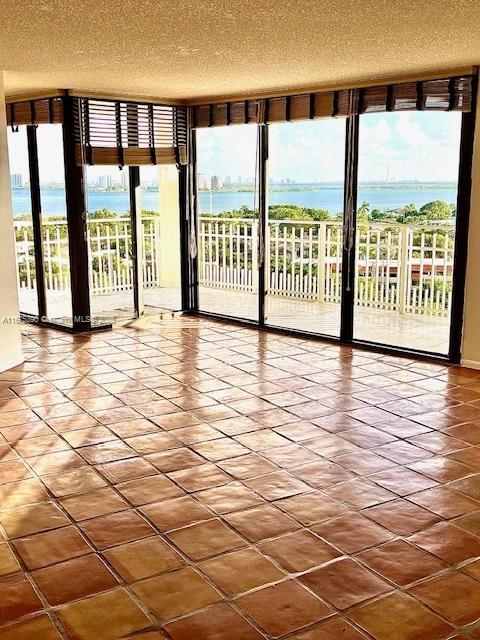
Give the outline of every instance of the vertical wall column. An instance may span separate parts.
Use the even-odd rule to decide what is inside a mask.
[[[85,188],[85,171],[83,165],[77,165],[76,160],[74,110],[74,98],[67,95],[64,99],[64,119],[63,132],[66,192],[67,222],[69,237],[69,246],[72,298],[73,328],[76,332],[91,330],[90,294],[89,289],[89,266]]]
[[[0,372],[6,370],[23,362],[19,317],[18,288],[14,241],[13,217],[10,184],[10,174],[8,158],[7,130],[5,100],[3,85],[3,72],[0,70]]]
[[[197,228],[198,214],[196,198],[196,131],[189,126],[187,153],[189,161],[188,165],[180,164],[178,170],[179,190],[180,224],[181,266],[182,298],[182,310],[188,312],[198,312],[198,235]]]
[[[472,163],[470,176],[471,182],[470,213],[468,235],[468,255],[466,265],[466,277],[464,293],[465,297],[464,306],[463,331],[461,362],[465,366],[480,369],[480,288],[479,284],[480,264],[480,125],[480,100],[477,99],[476,110],[476,121],[477,125],[474,134]]]
[[[160,244],[159,249],[160,275],[160,286],[168,288],[179,286],[181,281],[180,264],[180,225],[179,202],[179,174],[176,165],[158,165],[157,169],[158,173],[159,208],[160,214]]]
[[[32,228],[34,248],[35,266],[38,309],[38,317],[40,321],[46,320],[47,313],[44,258],[43,247],[41,197],[38,158],[37,135],[37,125],[28,125],[27,130],[28,153],[29,159],[30,191],[31,200],[32,222]]]
[[[264,326],[266,318],[268,315],[266,311],[267,280],[270,274],[270,264],[266,265],[266,259],[269,254],[267,245],[268,239],[268,155],[269,151],[268,140],[268,124],[260,124],[258,130],[258,159],[259,211],[259,223],[258,227],[259,231],[258,246],[258,301],[259,305],[258,318],[260,326]]]
[[[143,254],[143,231],[141,217],[142,207],[141,198],[140,175],[140,166],[132,166],[128,168],[129,174],[129,191],[130,205],[132,246],[134,307],[136,318],[141,317],[144,313],[144,291],[143,268],[144,257]]]
[[[347,118],[346,127],[346,136],[344,198],[343,241],[342,260],[342,288],[341,311],[341,332],[340,336],[342,341],[349,341],[353,340],[354,318],[355,286],[355,250],[356,228],[357,194],[358,153],[359,133],[359,115],[354,115]]]
[[[462,340],[465,305],[465,290],[467,270],[469,225],[470,221],[470,204],[472,192],[472,171],[476,109],[477,79],[472,80],[472,110],[462,114],[457,202],[456,207],[456,218],[454,256],[454,268],[452,298],[450,318],[450,334],[449,355],[451,362],[460,363],[462,351]]]

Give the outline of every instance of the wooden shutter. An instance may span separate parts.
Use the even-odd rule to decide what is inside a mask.
[[[95,99],[77,98],[75,108],[77,164],[139,165],[186,163],[187,120],[185,107],[180,107]]]
[[[368,87],[362,90],[361,95],[361,111],[364,113],[369,113],[385,111],[387,102],[387,86],[379,86],[377,87]]]
[[[439,110],[446,111],[451,110],[470,111],[472,103],[472,77],[451,78],[403,83],[392,85],[375,86],[362,89],[362,98],[358,113],[366,113],[384,111],[427,110]]]
[[[254,122],[272,123],[326,117],[346,117],[355,114],[388,111],[421,110],[453,110],[470,111],[472,102],[472,76],[383,85],[326,92],[305,93],[296,95],[267,98],[263,100],[250,100],[194,106],[194,127],[221,126]]]
[[[336,101],[334,92],[330,92],[326,93],[321,93],[313,94],[313,100],[312,98],[313,106],[311,118],[315,118],[332,117],[335,113],[335,105]]]
[[[311,116],[312,103],[310,94],[303,94],[299,95],[289,96],[289,108],[288,110],[289,120],[294,120],[292,121],[309,119]]]
[[[265,121],[269,123],[282,122],[289,120],[287,116],[287,97],[278,97],[276,98],[271,98],[265,101]]]
[[[12,126],[55,123],[63,123],[63,99],[61,97],[47,98],[6,104],[7,120],[7,125]]]

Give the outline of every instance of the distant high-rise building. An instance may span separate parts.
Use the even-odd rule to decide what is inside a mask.
[[[225,179],[224,183],[227,184],[231,184],[231,177],[229,176],[228,175]]]
[[[108,175],[102,175],[104,176],[99,176],[98,181],[98,185],[100,189],[104,189],[107,190],[112,188],[113,184],[113,180],[112,176]]]
[[[12,174],[11,177],[11,188],[22,188],[23,186],[23,179],[22,174]]]
[[[208,190],[210,187],[210,183],[206,178],[204,174],[198,172],[197,177],[197,186],[199,190]]]
[[[213,191],[217,191],[221,189],[223,185],[223,183],[221,177],[215,175],[211,177],[211,190]]]
[[[129,176],[128,169],[124,168],[121,172],[121,186],[124,191],[128,190],[129,186]]]
[[[237,182],[238,184],[242,184],[242,177],[240,174],[237,178]]]

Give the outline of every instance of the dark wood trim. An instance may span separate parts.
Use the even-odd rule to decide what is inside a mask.
[[[448,111],[450,111],[454,109],[456,101],[455,90],[455,86],[456,82],[455,78],[450,78],[448,84],[449,96],[449,100]]]
[[[422,81],[417,81],[416,84],[416,109],[420,111],[424,110],[425,104],[425,97],[423,92],[423,88],[424,86]]]
[[[387,85],[386,90],[386,112],[390,112],[394,110],[394,89],[393,85]]]
[[[332,107],[332,117],[334,117],[338,115],[339,107],[339,91],[335,90],[334,92],[333,90]]]
[[[285,119],[288,123],[291,119],[291,97],[292,96],[288,95],[285,98]]]
[[[53,104],[54,106],[54,101],[53,97],[49,97],[51,98],[48,98],[48,104],[49,122],[50,124],[54,124],[54,109]]]
[[[148,113],[149,135],[150,149],[152,164],[155,165],[157,164],[155,142],[154,118],[153,105],[148,105]]]
[[[132,166],[128,167],[129,179],[129,193],[132,247],[131,252],[133,267],[133,294],[135,317],[140,318],[144,313],[144,308],[143,291],[144,287],[143,278],[143,249],[141,240],[142,236],[142,228],[141,213],[142,209],[141,200],[140,175],[140,166]],[[128,251],[128,246],[125,250]]]
[[[90,139],[90,125],[89,104],[89,100],[80,100],[80,104],[82,108],[79,109],[79,117],[84,119],[84,134],[85,136],[84,145],[86,149],[86,159],[88,165],[93,165],[93,151]]]
[[[141,217],[142,205],[141,201],[140,170],[140,166],[130,166],[127,168],[123,168],[122,171],[128,171],[129,197],[131,232],[131,255],[133,267],[133,297],[135,317],[140,318],[144,313],[144,303],[143,294],[144,290],[143,273],[143,261],[142,224]],[[127,121],[127,141],[128,147],[139,147],[138,105],[131,103],[127,103],[126,107]],[[128,246],[125,251],[128,252]]]
[[[263,118],[259,119],[265,124],[267,124],[269,120],[270,104],[270,100],[266,99],[262,101],[263,103]]]
[[[315,113],[315,94],[310,92],[309,97],[309,119],[314,119]]]
[[[180,222],[181,262],[181,287],[182,307],[183,311],[197,311],[199,302],[198,291],[198,209],[196,147],[196,129],[189,128],[187,139],[187,149],[188,165],[179,165],[179,200]],[[192,255],[191,246],[194,240],[197,254]]]
[[[266,263],[266,257],[268,253],[266,242],[268,234],[268,182],[269,134],[269,124],[258,125],[258,177],[259,201],[258,247],[258,320],[260,326],[264,326],[266,318],[266,297],[268,293],[267,288],[267,268],[269,273],[270,267]]]
[[[116,128],[117,147],[119,155],[118,158],[120,167],[123,167],[125,164],[123,141],[122,128],[120,102],[115,102]]]
[[[38,308],[38,316],[41,318],[47,318],[47,310],[43,245],[41,197],[38,158],[37,133],[37,125],[27,125],[27,138],[29,167],[32,222],[32,229],[34,249],[35,267]]]
[[[462,113],[459,171],[456,214],[453,279],[452,304],[450,327],[450,338],[449,355],[451,362],[460,363],[462,343],[467,262],[469,224],[472,181],[472,159],[473,155],[478,84],[478,75],[472,82],[472,108],[471,112]]]
[[[64,99],[64,113],[63,134],[67,220],[67,225],[69,237],[69,248],[72,298],[73,330],[77,332],[88,331],[92,329],[90,302],[89,273],[89,261],[87,235],[87,219],[85,189],[85,173],[84,166],[76,165],[75,140],[74,101],[77,99],[67,95]]]
[[[354,331],[355,272],[355,258],[357,211],[358,163],[359,129],[359,115],[352,115],[347,118],[346,125],[345,155],[344,192],[344,210],[342,252],[341,309],[341,320],[340,335],[343,342],[352,342]]]

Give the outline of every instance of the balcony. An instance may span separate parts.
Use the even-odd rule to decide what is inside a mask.
[[[414,225],[370,221],[359,223],[356,247],[355,299],[356,333],[360,339],[371,339],[431,351],[442,351],[447,345],[452,283],[454,240],[454,224]],[[338,335],[342,270],[342,226],[340,221],[308,222],[278,220],[269,222],[266,257],[268,290],[267,303],[268,322],[272,325],[330,335]],[[258,271],[258,220],[245,218],[222,218],[199,216],[199,264],[200,300],[208,300],[208,311],[236,317],[255,318],[257,313]],[[116,317],[129,315],[133,289],[133,269],[131,257],[131,231],[129,218],[93,218],[88,225],[91,270],[89,275],[95,313]],[[175,282],[162,282],[160,264],[162,232],[161,216],[146,216],[142,218],[143,273],[144,289],[148,294],[147,307],[153,311],[179,308],[179,285]],[[62,315],[70,301],[66,220],[47,220],[43,222],[45,273],[50,315]],[[36,298],[36,281],[31,222],[15,221],[17,264],[21,299],[26,309]]]

